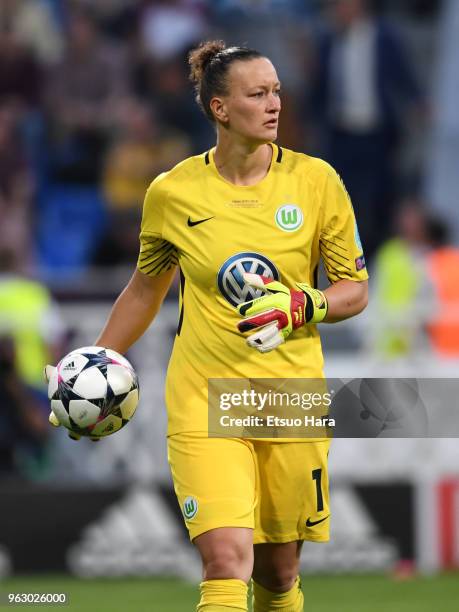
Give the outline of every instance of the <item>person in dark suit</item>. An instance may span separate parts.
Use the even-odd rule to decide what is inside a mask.
[[[25,384],[21,379],[15,364],[15,347],[13,337],[1,333],[0,338],[0,481],[16,477],[35,478],[45,473],[47,466],[47,445],[49,429],[45,412],[47,405],[35,390]]]
[[[394,27],[374,14],[368,0],[328,0],[329,26],[323,33],[317,47],[317,62],[311,90],[312,109],[323,139],[323,155],[338,171],[346,184],[355,207],[366,255],[369,259],[387,234],[391,226],[392,206],[397,190],[398,177],[394,166],[395,156],[403,129],[403,118],[406,105],[422,106],[422,94],[400,35]]]

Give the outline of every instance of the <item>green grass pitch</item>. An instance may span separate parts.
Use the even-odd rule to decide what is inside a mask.
[[[42,611],[49,610],[68,612],[74,611],[97,612],[194,612],[198,595],[197,586],[172,579],[140,579],[83,580],[64,576],[28,577],[23,576],[0,580],[1,609],[26,610],[37,608]],[[306,611],[323,612],[456,612],[459,608],[459,576],[454,573],[431,577],[417,577],[399,582],[387,576],[309,576],[302,579]],[[68,592],[69,605],[7,605],[5,596],[10,592]]]

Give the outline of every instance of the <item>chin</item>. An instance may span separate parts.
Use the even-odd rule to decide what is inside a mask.
[[[267,144],[276,140],[277,138],[277,129],[275,130],[271,129],[269,130],[265,130],[263,134],[261,134],[254,136],[254,141],[255,139],[258,144]]]
[[[256,133],[248,133],[244,135],[244,139],[249,143],[256,146],[260,146],[271,142],[277,140],[277,129],[265,129]]]
[[[273,141],[277,139],[278,131],[277,125],[275,128],[269,128],[265,130],[266,138],[266,139],[268,142]]]

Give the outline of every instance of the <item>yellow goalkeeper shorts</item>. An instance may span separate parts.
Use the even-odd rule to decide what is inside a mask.
[[[191,540],[211,529],[222,527],[242,527],[254,529],[254,543],[281,543],[298,540],[309,540],[323,542],[329,540],[329,498],[327,460],[330,440],[315,442],[272,442],[232,438],[208,438],[196,433],[183,433],[168,437],[168,454],[175,490]]]

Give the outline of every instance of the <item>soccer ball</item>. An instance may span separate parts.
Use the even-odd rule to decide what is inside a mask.
[[[115,433],[130,421],[137,407],[139,396],[138,378],[131,364],[122,356],[115,351],[95,346],[88,346],[70,352],[57,365],[50,377],[48,385],[48,396],[51,402],[51,408],[60,423],[68,429],[70,437],[88,436],[94,440]]]

